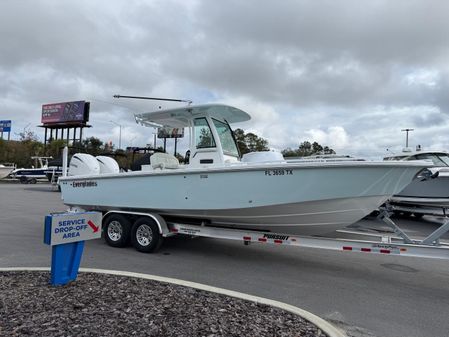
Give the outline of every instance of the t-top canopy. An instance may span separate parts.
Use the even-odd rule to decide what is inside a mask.
[[[203,105],[193,105],[177,108],[137,114],[135,116],[136,122],[145,126],[156,127],[171,127],[178,128],[191,126],[190,121],[195,118],[207,115],[222,120],[226,120],[229,124],[247,121],[251,119],[250,115],[243,111],[234,107],[221,104],[205,104]]]

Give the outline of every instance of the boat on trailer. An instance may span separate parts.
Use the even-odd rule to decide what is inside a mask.
[[[30,158],[35,161],[35,165],[31,168],[17,168],[13,170],[10,174],[11,178],[18,179],[22,183],[35,183],[39,180],[45,179],[49,178],[47,176],[48,172],[51,172],[58,168],[49,165],[49,160],[53,158],[51,157],[34,156]]]
[[[387,161],[392,160],[410,161],[415,160],[427,160],[431,166],[427,169],[422,171],[420,175],[401,191],[393,196],[389,201],[391,205],[393,205],[397,208],[409,209],[408,213],[414,213],[418,215],[433,209],[441,209],[445,212],[449,207],[449,154],[447,151],[425,150],[421,150],[421,147],[417,147],[416,151],[413,151],[409,148],[404,148],[402,153],[383,158]]]
[[[163,153],[155,153],[151,158],[151,165],[142,167],[142,171],[101,173],[95,158],[85,154],[74,155],[69,166],[68,176],[59,179],[64,204],[86,210],[151,213],[158,215],[168,222],[293,234],[300,235],[311,235],[322,234],[342,228],[359,220],[370,213],[409,184],[419,171],[429,164],[420,162],[384,161],[375,162],[354,160],[335,161],[326,159],[285,161],[279,153],[273,152],[245,155],[241,158],[230,124],[247,121],[251,118],[246,112],[231,106],[215,104],[206,104],[139,114],[135,115],[136,121],[144,126],[157,127],[189,128],[189,150],[186,155],[186,164],[181,165],[174,156]]]

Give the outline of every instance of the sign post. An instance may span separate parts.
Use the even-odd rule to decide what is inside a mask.
[[[55,286],[58,285],[64,285],[76,279],[83,251],[85,240],[97,239],[101,237],[101,232],[102,214],[99,212],[70,212],[66,213],[53,213],[45,216],[44,243],[52,246],[51,278],[50,283]]]

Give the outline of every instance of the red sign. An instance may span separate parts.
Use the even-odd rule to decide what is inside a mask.
[[[42,117],[41,122],[44,124],[54,124],[72,122],[88,122],[89,104],[84,101],[75,101],[73,102],[66,102],[60,103],[46,104],[42,106]]]

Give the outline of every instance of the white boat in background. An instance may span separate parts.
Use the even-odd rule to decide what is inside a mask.
[[[47,172],[51,169],[48,165],[48,161],[53,158],[51,157],[34,156],[30,158],[35,161],[35,165],[31,168],[18,168],[13,170],[10,175],[12,178],[17,179],[22,183],[35,183],[41,179],[47,179]]]
[[[250,116],[246,112],[230,106],[214,104],[208,104],[139,114],[135,116],[137,122],[145,126],[158,127],[189,128],[189,150],[186,155],[186,165],[180,165],[175,157],[164,153],[156,153],[151,158],[151,165],[144,166],[142,171],[111,173],[101,173],[98,162],[94,157],[84,154],[77,154],[72,157],[69,168],[69,176],[60,178],[62,197],[65,204],[87,210],[145,212],[160,215],[168,222],[173,222],[267,231],[290,234],[311,235],[327,233],[354,223],[375,210],[389,198],[406,187],[421,169],[427,166],[421,162],[403,161],[381,161],[337,160],[322,158],[311,160],[286,161],[278,152],[268,152],[246,155],[241,158],[229,124],[250,120]]]
[[[6,165],[2,164],[0,164],[0,179],[6,178],[15,168],[15,166],[10,164]]]
[[[383,158],[387,161],[392,160],[412,161],[415,160],[427,160],[432,167],[425,170],[415,179],[399,193],[394,195],[389,202],[394,205],[403,205],[427,207],[449,208],[449,153],[445,151],[422,151],[419,147],[415,152],[406,147],[401,154]]]

